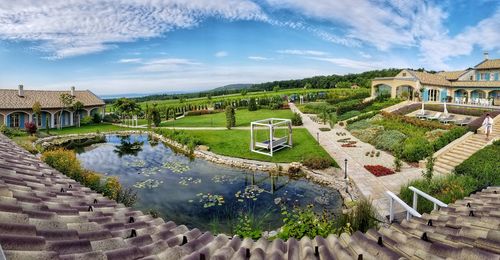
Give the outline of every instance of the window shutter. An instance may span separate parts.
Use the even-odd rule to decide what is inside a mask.
[[[495,75],[494,81],[495,79],[495,81],[499,81],[499,72],[496,72]]]
[[[485,77],[486,81],[489,81],[490,79],[490,73],[485,73]]]
[[[479,81],[480,79],[480,74],[478,71],[476,74],[476,81]]]

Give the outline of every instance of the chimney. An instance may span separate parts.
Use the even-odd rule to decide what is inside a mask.
[[[483,56],[484,54],[484,59],[487,60],[489,59],[489,52],[488,51],[484,51]]]
[[[24,97],[24,92],[23,85],[18,85],[18,96],[20,97]]]
[[[75,96],[75,88],[73,85],[71,88],[71,96]]]

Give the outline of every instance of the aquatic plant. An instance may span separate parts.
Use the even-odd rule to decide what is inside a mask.
[[[144,160],[135,160],[133,161],[127,162],[126,165],[130,167],[134,167],[138,168],[145,167],[146,163]]]
[[[163,182],[162,180],[148,179],[143,181],[137,182],[133,185],[135,188],[142,189],[146,188],[151,189],[159,187]]]
[[[168,169],[174,173],[181,174],[191,169],[190,168],[188,165],[180,163],[181,162],[165,162],[162,167]]]
[[[216,175],[212,177],[212,181],[215,183],[222,184],[232,184],[238,180],[238,178],[237,176],[221,175]]]
[[[247,185],[243,191],[239,190],[240,191],[236,192],[235,197],[238,198],[237,202],[243,202],[245,198],[246,199],[250,199],[254,201],[256,201],[258,196],[263,192],[264,192],[264,189],[261,188],[256,185],[249,185],[248,187]]]
[[[221,206],[225,203],[224,198],[222,195],[213,194],[209,193],[205,194],[203,193],[199,193],[195,195],[198,197],[200,197],[199,202],[202,203],[204,208],[209,208],[215,206]]]
[[[192,184],[197,184],[201,183],[201,179],[200,178],[186,177],[180,177],[180,181],[178,183],[183,186],[188,186]]]

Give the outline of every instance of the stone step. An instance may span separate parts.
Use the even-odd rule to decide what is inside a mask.
[[[442,155],[443,156],[447,156],[451,157],[456,158],[463,161],[464,160],[468,159],[471,156],[469,155],[465,155],[461,153],[459,153],[456,151],[452,151],[448,152]]]
[[[439,159],[435,161],[435,165],[437,163],[441,165],[445,165],[450,167],[454,167],[453,168],[461,163],[462,162],[458,162],[454,161],[444,158],[440,157],[442,158],[439,158]]]
[[[457,156],[453,156],[453,154],[448,153],[444,155],[438,159],[438,160],[442,158],[442,159],[454,162],[455,163],[457,163],[457,165],[463,162],[464,160],[464,159],[456,157]]]
[[[451,173],[452,172],[448,170],[441,167],[437,165],[434,165],[434,169],[433,167],[435,173],[438,174],[444,175],[445,174]]]
[[[466,145],[468,147],[472,147],[479,148],[479,149],[485,146],[486,142],[480,142],[472,140],[466,140],[466,141],[462,143],[462,145]]]
[[[440,161],[436,161],[434,165],[435,166],[437,166],[446,170],[450,171],[450,172],[455,168],[454,165],[451,165],[445,162]]]
[[[461,154],[468,157],[480,149],[471,148],[473,147],[468,147],[462,145],[462,144],[452,148],[450,152],[455,152],[459,154]]]

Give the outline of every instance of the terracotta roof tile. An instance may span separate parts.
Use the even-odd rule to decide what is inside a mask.
[[[62,106],[59,99],[60,95],[64,93],[70,94],[70,91],[57,91],[35,90],[24,90],[24,97],[18,97],[18,90],[10,89],[0,89],[0,109],[31,109],[33,105],[36,101],[40,102],[42,108],[61,108]],[[75,97],[75,101],[80,101],[86,106],[100,106],[105,104],[104,101],[88,90],[74,90]]]
[[[500,187],[490,187],[430,214],[423,214],[422,218],[414,218],[382,227],[378,230],[372,229],[366,233],[356,232],[352,234],[330,235],[326,238],[321,237],[270,241],[262,238],[256,241],[220,234],[215,236],[210,233],[164,221],[160,218],[155,219],[138,211],[113,202],[54,170],[0,134],[0,240],[6,259],[194,259],[384,259],[500,259]],[[49,201],[42,198],[43,194],[59,194],[62,187],[69,196],[58,196]],[[47,219],[38,215],[31,214],[35,209],[40,212],[48,212],[51,217]],[[36,179],[45,191],[35,190],[30,185]],[[70,210],[78,215],[66,215],[60,208]],[[88,211],[87,205],[95,205],[92,211]],[[135,220],[130,224],[131,216]],[[104,218],[102,222],[96,218]]]
[[[445,76],[437,74],[433,74],[425,72],[413,71],[408,71],[417,78],[418,78],[421,83],[421,84],[428,85],[447,86],[451,86],[451,82],[446,79]]]
[[[452,86],[455,87],[496,87],[496,88],[500,87],[500,81],[454,81],[456,82],[452,82]]]
[[[483,61],[474,67],[476,68],[474,69],[495,69],[500,68],[500,59],[488,59]]]
[[[468,70],[461,70],[459,71],[445,71],[437,73],[437,75],[444,76],[446,80],[456,80]]]

